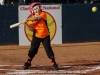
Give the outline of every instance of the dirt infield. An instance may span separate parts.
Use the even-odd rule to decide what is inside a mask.
[[[99,75],[100,73],[100,42],[95,42],[91,43],[80,43],[68,44],[56,45],[52,45],[53,50],[55,54],[56,62],[58,63],[60,70],[56,71],[52,69],[50,61],[48,58],[42,45],[39,48],[38,53],[34,58],[32,62],[32,66],[27,70],[23,70],[22,67],[24,63],[25,61],[26,63],[27,58],[27,54],[30,47],[28,46],[22,46],[12,45],[0,46],[0,75],[88,75],[86,74],[91,75]]]

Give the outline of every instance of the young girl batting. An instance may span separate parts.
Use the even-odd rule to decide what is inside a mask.
[[[29,18],[21,22],[23,23],[27,26],[29,30],[33,31],[33,37],[32,35],[33,38],[31,42],[31,46],[28,53],[28,58],[23,67],[24,69],[28,69],[31,65],[31,62],[34,57],[37,53],[40,43],[42,42],[43,45],[45,49],[46,53],[48,57],[51,61],[52,65],[56,71],[57,70],[59,69],[57,63],[56,64],[54,53],[51,46],[50,41],[50,34],[47,24],[47,20],[46,13],[42,11],[41,7],[41,3],[37,2],[35,2],[31,4],[29,8],[32,14],[32,18]],[[32,24],[28,24],[28,21],[32,21]]]

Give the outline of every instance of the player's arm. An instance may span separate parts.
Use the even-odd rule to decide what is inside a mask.
[[[37,21],[37,22],[41,20],[46,20],[46,13],[42,12],[39,16],[33,18],[29,18],[21,22],[24,23],[28,21]]]
[[[43,17],[41,16],[39,16],[37,17],[25,19],[28,21],[39,21],[43,19]]]
[[[34,31],[35,30],[26,23],[25,24],[30,31]]]
[[[44,12],[42,12],[39,16],[32,18],[25,19],[28,21],[28,20],[33,21],[35,21],[46,20],[46,13]]]

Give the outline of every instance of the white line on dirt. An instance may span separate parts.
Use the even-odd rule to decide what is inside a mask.
[[[94,72],[92,71],[100,70],[100,66],[94,66],[90,67],[86,66],[84,67],[87,69],[79,70],[81,69],[73,70],[69,70],[71,69],[65,70],[57,70],[59,71],[52,70],[46,71],[48,70],[24,70],[10,69],[0,69],[1,72],[2,70],[7,72],[6,73],[6,74],[10,74],[11,75],[16,74],[14,75],[18,75],[22,74],[20,75],[33,74],[46,74],[44,73],[49,74],[85,74],[89,72]],[[81,67],[75,66],[62,66],[62,68],[66,68],[70,67],[75,68],[73,67],[82,68],[85,66],[80,66]],[[0,65],[1,67],[4,66],[24,66],[22,65]],[[31,65],[36,67],[38,66],[36,65]],[[44,65],[39,65],[42,66]]]
[[[80,73],[87,73],[84,71],[77,70],[71,71],[65,71],[67,70],[59,71],[61,70],[56,71],[52,70],[48,71],[44,70],[16,70],[13,72],[7,72],[7,74],[71,74],[75,73],[73,74]]]

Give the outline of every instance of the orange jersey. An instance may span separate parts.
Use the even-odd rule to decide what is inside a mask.
[[[39,16],[40,16],[45,20],[35,21],[31,21],[33,22],[29,24],[31,28],[32,27],[35,31],[35,36],[40,38],[44,38],[50,34],[47,26],[45,22],[47,20],[46,15],[46,13],[45,12],[41,12]],[[34,16],[33,15],[33,17],[34,17]]]

